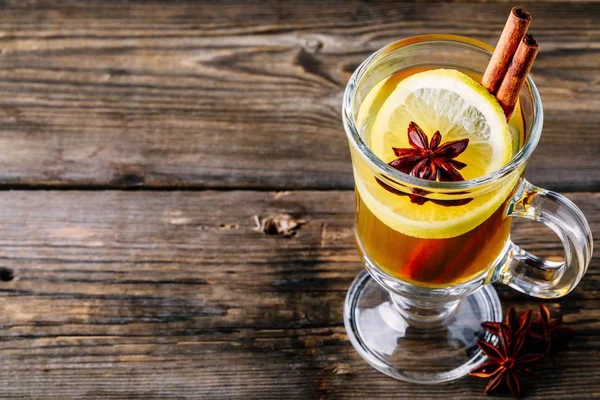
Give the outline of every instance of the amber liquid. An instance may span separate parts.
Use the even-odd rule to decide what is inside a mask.
[[[423,286],[446,286],[458,284],[478,275],[487,269],[501,253],[508,239],[510,232],[510,217],[506,216],[506,202],[485,221],[470,231],[455,237],[439,239],[428,239],[412,237],[391,229],[374,215],[362,200],[358,191],[356,191],[356,228],[361,252],[373,262],[390,274],[403,280]]]
[[[364,257],[391,275],[420,286],[431,287],[451,286],[464,282],[484,273],[501,254],[509,238],[511,218],[507,216],[506,208],[513,194],[512,188],[507,187],[507,197],[487,219],[472,229],[457,236],[445,238],[426,238],[412,237],[393,229],[377,217],[362,199],[358,187],[356,191],[356,230],[359,250]],[[430,68],[421,68],[412,70],[399,72],[386,79],[386,83],[381,87],[373,104],[381,104],[401,80],[413,74]],[[520,107],[518,106],[509,124],[514,133],[513,149],[515,154],[520,148],[524,140],[524,125]],[[369,142],[369,122],[378,111],[376,105],[365,109],[365,122],[362,128],[366,130],[366,141]],[[373,176],[357,176],[356,179],[373,180]],[[462,71],[479,81],[479,76],[468,71]],[[517,181],[513,178],[512,185]]]

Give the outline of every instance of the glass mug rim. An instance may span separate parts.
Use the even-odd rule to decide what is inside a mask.
[[[354,103],[356,92],[365,73],[378,63],[378,55],[401,51],[416,45],[445,43],[464,46],[478,52],[485,52],[491,57],[493,47],[479,40],[458,35],[438,34],[429,34],[406,38],[389,44],[376,51],[363,61],[354,72],[349,80],[343,95],[343,107],[342,112],[345,131],[350,143],[372,169],[385,176],[410,186],[431,189],[441,191],[450,191],[470,189],[493,183],[509,175],[514,171],[519,169],[529,158],[535,149],[540,139],[543,123],[543,111],[541,98],[538,90],[530,75],[527,79],[526,87],[532,99],[533,109],[533,119],[527,140],[518,153],[504,166],[486,175],[471,180],[452,182],[426,181],[409,175],[395,169],[384,162],[371,151],[361,137],[355,122]]]

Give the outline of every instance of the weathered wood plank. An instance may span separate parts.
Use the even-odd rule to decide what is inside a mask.
[[[361,267],[353,240],[353,196],[349,191],[252,192],[148,192],[0,191],[0,266],[15,270],[18,279],[0,284],[0,398],[88,399],[239,398],[281,399],[433,398],[440,396],[465,399],[481,398],[484,383],[470,377],[445,386],[423,387],[389,380],[363,362],[347,340],[342,321],[342,305],[348,286]],[[600,346],[600,264],[597,257],[579,287],[565,299],[546,304],[562,308],[566,322],[580,332],[579,338],[557,359],[548,359],[539,370],[543,378],[529,393],[539,399],[599,398]],[[283,212],[308,220],[294,238],[266,236],[254,231],[253,214],[262,216]],[[515,240],[542,257],[561,254],[556,237],[532,223],[520,223],[514,231]],[[600,194],[574,193],[569,195],[587,215],[596,237],[600,237]],[[509,290],[500,289],[503,304],[522,308],[535,306],[540,302]]]
[[[460,33],[494,43],[510,8],[503,0],[482,3],[389,1],[379,3],[352,1],[326,8],[321,2],[231,2],[225,5],[197,2],[1,1],[0,26],[0,183],[16,185],[56,185],[118,187],[140,186],[281,189],[298,188],[347,189],[353,187],[349,158],[340,116],[342,90],[353,69],[372,51],[398,38],[434,32]],[[592,134],[600,123],[600,53],[597,45],[600,41],[600,2],[575,2],[558,6],[552,1],[523,3],[535,15],[532,30],[543,46],[533,71],[544,101],[546,116],[545,134],[527,172],[534,182],[555,189],[575,191],[600,189],[597,160],[600,155],[600,136]]]

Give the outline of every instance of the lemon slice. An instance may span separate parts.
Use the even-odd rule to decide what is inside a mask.
[[[430,138],[435,131],[439,130],[442,136],[442,144],[448,141],[469,138],[467,149],[455,159],[467,164],[460,172],[466,180],[479,177],[498,169],[507,163],[512,156],[513,138],[502,109],[495,97],[470,77],[456,70],[438,69],[415,74],[399,82],[393,91],[387,90],[386,99],[377,106],[378,110],[359,114],[359,124],[361,114],[370,119],[370,127],[367,131],[366,139],[369,146],[378,157],[387,162],[397,158],[391,148],[409,148],[407,129],[411,121],[416,122]],[[357,189],[366,205],[383,222],[395,230],[411,236],[423,238],[444,238],[457,236],[467,232],[485,221],[505,201],[515,183],[507,182],[500,189],[476,196],[466,205],[446,207],[430,202],[420,205],[411,203],[408,197],[389,192],[376,182],[372,175],[362,169],[360,165],[355,168]]]
[[[387,162],[396,158],[391,147],[409,148],[407,128],[411,121],[416,122],[430,138],[438,129],[442,135],[442,142],[465,138],[469,138],[469,144],[466,150],[455,159],[468,165],[460,172],[466,180],[476,178],[498,169],[507,163],[512,155],[512,136],[501,107],[493,95],[470,77],[456,70],[438,69],[415,74],[400,82],[394,91],[386,100],[376,118],[369,139],[370,148],[378,157]]]

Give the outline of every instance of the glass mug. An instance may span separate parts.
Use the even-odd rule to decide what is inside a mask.
[[[351,284],[344,306],[344,321],[349,338],[360,355],[375,368],[394,378],[419,383],[438,383],[459,378],[484,362],[485,356],[475,343],[478,338],[494,342],[498,340],[480,328],[483,321],[501,321],[502,313],[499,298],[490,283],[500,282],[528,295],[541,298],[563,297],[576,286],[586,271],[592,255],[592,239],[589,226],[582,213],[571,201],[556,193],[535,187],[523,178],[524,168],[540,138],[544,114],[539,94],[530,76],[520,95],[520,111],[523,122],[524,139],[519,151],[507,165],[485,176],[472,180],[456,182],[425,181],[397,171],[375,156],[365,143],[357,117],[361,104],[371,89],[383,79],[398,71],[428,68],[453,68],[475,75],[483,73],[491,57],[492,48],[487,44],[468,38],[450,35],[425,35],[395,42],[374,53],[359,66],[348,82],[343,98],[343,120],[350,146],[357,198],[356,241],[366,268]],[[406,203],[406,195],[415,196],[435,213],[435,207],[459,206],[467,200],[473,208],[481,204],[477,227],[455,238],[439,239],[419,239],[396,231],[384,222],[401,200]],[[564,246],[564,262],[544,260],[525,251],[510,241],[511,217],[521,217],[541,222],[556,232]],[[410,261],[410,254],[427,254],[421,266],[418,259]],[[434,265],[438,274],[428,274],[426,269]],[[450,219],[447,224],[463,222]],[[425,271],[413,276],[413,271]]]

